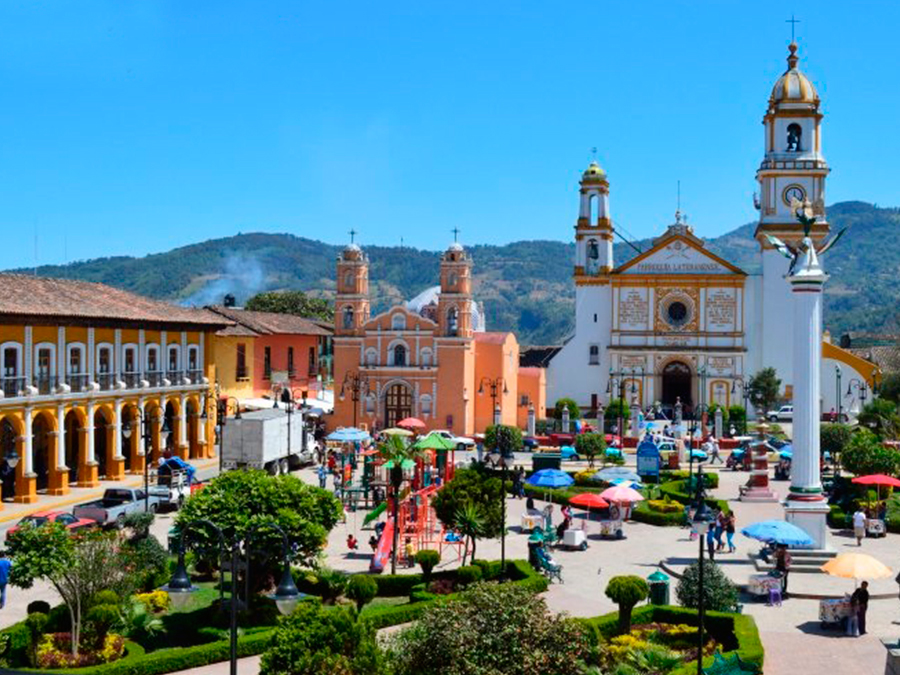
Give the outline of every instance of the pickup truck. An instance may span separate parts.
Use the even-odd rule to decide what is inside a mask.
[[[110,488],[105,490],[103,498],[98,500],[75,506],[72,514],[77,518],[83,518],[95,521],[102,526],[114,526],[120,529],[124,527],[125,519],[128,514],[136,512],[145,512],[145,494],[143,489],[129,488]],[[159,507],[160,496],[151,486],[148,503],[150,512],[155,513]],[[167,495],[169,489],[163,488]]]

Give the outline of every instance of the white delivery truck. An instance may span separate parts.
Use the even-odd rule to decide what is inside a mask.
[[[223,450],[222,462],[225,470],[249,468],[264,469],[272,475],[278,475],[314,461],[315,440],[312,433],[306,429],[304,413],[298,409],[289,416],[285,410],[272,408],[242,413],[240,418],[230,417],[222,429],[221,442]]]

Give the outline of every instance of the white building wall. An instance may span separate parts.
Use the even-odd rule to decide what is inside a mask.
[[[790,262],[775,250],[764,250],[761,255],[763,272],[762,285],[761,307],[762,320],[760,325],[762,352],[760,365],[753,372],[765,367],[774,367],[783,387],[793,383],[792,351],[790,347],[793,343],[793,312],[790,287],[785,278]]]

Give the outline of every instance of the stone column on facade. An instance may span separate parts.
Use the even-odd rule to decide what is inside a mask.
[[[178,420],[178,436],[176,448],[177,454],[183,459],[188,459],[188,439],[187,435],[188,419],[186,409],[186,398],[183,393],[180,398],[180,402]]]
[[[130,474],[142,476],[146,460],[146,447],[144,431],[148,422],[145,417],[146,412],[144,399],[140,399],[137,404],[136,411],[131,420],[133,430],[131,451],[132,455]]]
[[[562,433],[569,433],[570,423],[570,414],[567,406],[563,406],[561,414],[561,427]]]
[[[67,466],[66,448],[65,409],[64,404],[60,403],[57,408],[58,442],[58,448],[57,465],[60,470],[67,471],[70,467]]]
[[[99,485],[99,465],[95,457],[94,403],[88,402],[86,406],[86,418],[84,434],[84,452],[80,453],[79,461],[84,463],[79,468],[79,486],[84,487],[95,487]]]
[[[32,418],[33,414],[33,408],[26,408],[24,412],[24,430],[20,447],[22,456],[21,460],[23,467],[21,474],[17,472],[17,479],[15,503],[32,503],[37,501],[36,484],[37,477],[34,470]]]
[[[812,241],[806,236],[802,245],[805,249],[797,261],[794,270],[787,278],[791,286],[793,306],[793,454],[791,470],[791,485],[785,507],[786,519],[806,531],[814,541],[816,549],[826,548],[828,506],[823,493],[820,474],[820,375],[822,328],[822,299],[824,284],[828,277],[820,265]]]
[[[125,460],[121,446],[122,441],[121,426],[123,407],[123,400],[115,400],[114,407],[115,420],[108,430],[108,445],[110,457],[108,463],[107,474],[107,478],[111,480],[122,480],[125,476],[125,472],[124,468]]]
[[[47,433],[48,439],[48,485],[47,494],[55,496],[65,495],[69,492],[68,479],[68,472],[65,468],[60,466],[59,455],[61,451],[59,444],[60,434],[58,431],[50,431]]]
[[[714,434],[717,440],[723,438],[724,425],[724,421],[722,408],[718,407],[715,411],[714,416]]]
[[[528,408],[527,417],[526,432],[528,436],[534,437],[536,434],[536,414],[534,404],[530,403]]]

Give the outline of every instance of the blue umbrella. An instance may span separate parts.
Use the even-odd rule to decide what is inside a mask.
[[[616,480],[622,480],[640,482],[641,478],[637,473],[625,467],[609,467],[600,470],[592,476],[592,480],[603,481],[612,483]]]
[[[750,538],[769,543],[781,544],[797,548],[812,547],[815,542],[805,531],[795,525],[782,520],[769,520],[755,523],[741,530],[742,534]]]
[[[362,430],[352,427],[339,429],[333,432],[326,437],[326,440],[337,442],[356,442],[366,440],[370,437],[368,433]]]
[[[562,487],[566,487],[574,484],[574,479],[568,474],[557,469],[543,469],[530,476],[525,482],[532,486],[552,489]]]
[[[642,488],[643,486],[641,482],[623,478],[617,478],[610,481],[612,485],[629,487],[637,490]]]

